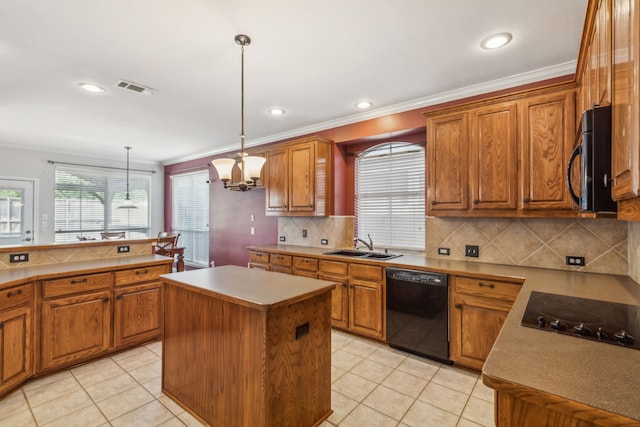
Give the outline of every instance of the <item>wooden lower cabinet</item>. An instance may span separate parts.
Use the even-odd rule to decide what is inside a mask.
[[[40,360],[39,369],[45,370],[73,364],[108,351],[111,345],[111,315],[112,307],[111,290],[102,291],[51,299],[43,301],[41,307],[41,325]]]
[[[480,371],[503,325],[520,288],[520,284],[467,277],[450,276],[450,305],[449,309],[450,327],[450,359],[456,364]]]
[[[31,305],[0,311],[0,396],[5,391],[27,379],[32,375],[32,310]]]
[[[349,300],[350,304],[349,329],[355,332],[379,338],[383,338],[383,325],[382,319],[383,301],[382,284],[378,282],[369,281],[358,279],[351,279],[350,282]]]
[[[124,287],[116,289],[114,307],[114,346],[118,348],[148,341],[157,338],[161,335],[161,301],[162,286],[160,281],[150,283]]]

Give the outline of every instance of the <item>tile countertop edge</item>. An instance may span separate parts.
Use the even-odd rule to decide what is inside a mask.
[[[627,276],[622,276],[460,261],[449,261],[408,255],[385,261],[362,260],[323,254],[331,249],[285,245],[248,246],[250,250],[275,252],[302,256],[306,255],[335,260],[412,268],[425,269],[459,275],[480,275],[498,279],[508,279],[525,282],[483,368],[483,374],[493,379],[521,386],[640,421],[640,375],[632,375],[640,365],[640,351],[537,330],[519,325],[531,291],[539,291],[636,305],[640,305],[640,285]]]
[[[532,291],[537,291],[640,305],[640,286],[629,277],[586,273],[573,273],[541,269],[528,276],[484,365],[482,372],[489,384],[504,383],[525,388],[629,418],[640,421],[640,376],[632,374],[640,365],[640,351],[633,349],[542,331],[521,326],[520,322]]]

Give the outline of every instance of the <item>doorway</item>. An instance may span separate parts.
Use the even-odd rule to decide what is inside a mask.
[[[34,228],[34,205],[35,181],[12,179],[0,179],[0,245],[33,245],[35,237]]]

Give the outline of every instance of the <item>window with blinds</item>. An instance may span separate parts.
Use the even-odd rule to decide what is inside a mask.
[[[175,175],[171,175],[172,201],[172,231],[180,234],[179,245],[185,247],[184,256],[185,264],[198,267],[209,267],[209,170]]]
[[[404,249],[424,251],[425,245],[425,149],[415,144],[393,142],[374,147],[360,154],[355,161],[355,180],[356,228],[358,237],[366,241],[370,235],[376,248],[385,248]]]
[[[130,198],[136,208],[131,209],[119,208],[125,201],[127,189],[125,171],[106,171],[98,168],[58,166],[55,172],[55,242],[69,242],[81,240],[101,240],[100,232],[111,231],[125,231],[127,238],[135,239],[148,237],[149,228],[150,176],[130,171],[129,184],[129,192]]]

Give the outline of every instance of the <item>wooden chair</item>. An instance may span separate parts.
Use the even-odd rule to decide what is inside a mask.
[[[126,235],[126,231],[119,231],[115,232],[100,232],[102,240],[112,240],[125,239]]]
[[[179,247],[178,249],[178,241],[180,234],[176,234],[174,235],[167,235],[163,237],[158,237],[155,244],[154,251],[155,254],[175,258],[177,254],[182,255],[183,253]],[[178,261],[177,271],[181,271],[181,261],[181,257]]]

